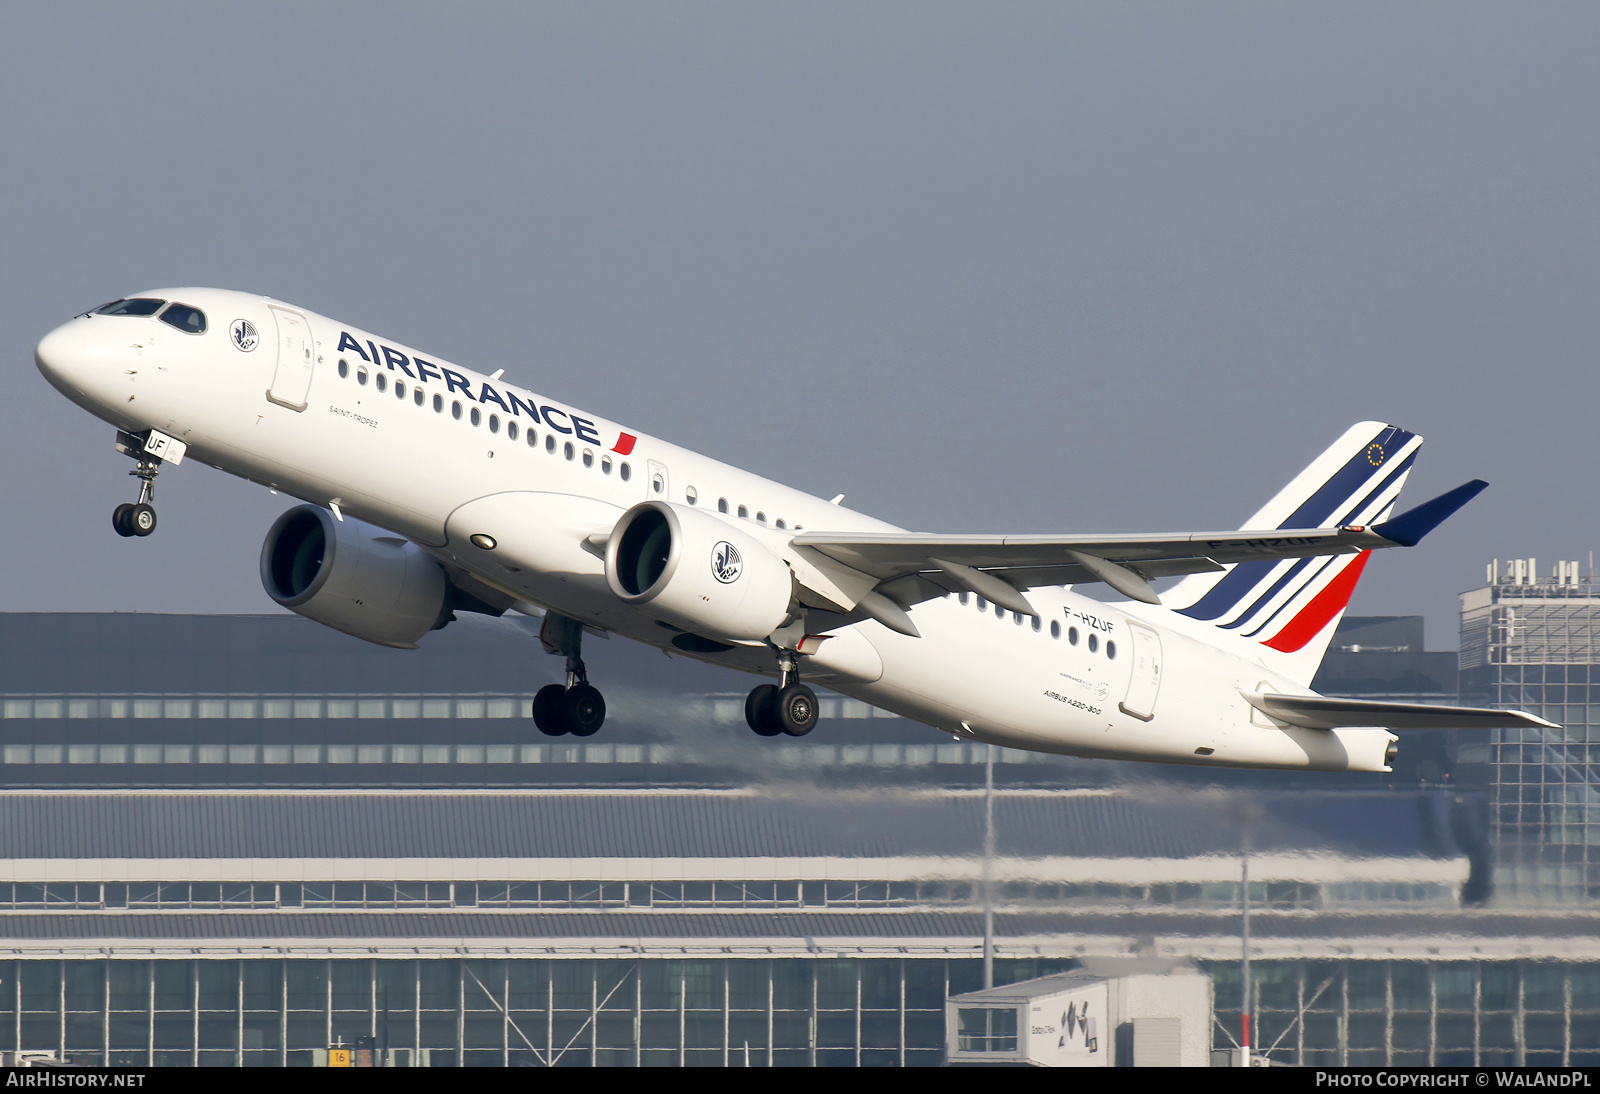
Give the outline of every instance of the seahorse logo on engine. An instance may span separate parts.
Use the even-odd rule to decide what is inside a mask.
[[[737,549],[728,541],[720,541],[714,546],[711,557],[711,566],[713,574],[719,582],[726,584],[734,583],[742,574],[742,559]]]

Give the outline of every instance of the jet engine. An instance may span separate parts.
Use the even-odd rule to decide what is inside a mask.
[[[618,520],[606,548],[606,579],[614,595],[659,620],[705,637],[736,642],[755,642],[766,638],[789,618],[795,598],[795,584],[788,565],[764,544],[737,527],[702,510],[650,500],[632,507]]]
[[[329,627],[376,644],[398,648],[415,648],[420,637],[449,619],[448,580],[442,566],[413,543],[370,524],[349,518],[338,522],[322,507],[301,505],[284,512],[272,526],[261,549],[260,570],[265,590],[278,604]]]

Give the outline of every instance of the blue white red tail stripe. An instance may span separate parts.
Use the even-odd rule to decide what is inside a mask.
[[[1321,659],[1334,624],[1346,607],[1367,556],[1349,554],[1305,559],[1239,563],[1220,573],[1190,576],[1168,593],[1166,599],[1178,614],[1236,634],[1283,675],[1308,683]],[[1352,427],[1244,525],[1245,529],[1303,529],[1379,523],[1390,514],[1423,440],[1405,429],[1370,421]]]
[[[1398,480],[1408,473],[1416,457],[1416,449],[1400,460],[1380,484],[1332,523],[1338,526],[1377,523],[1387,515],[1398,495]],[[1308,570],[1312,571],[1305,584],[1315,581],[1331,560],[1327,559],[1303,559],[1288,563],[1253,564],[1285,568],[1277,581],[1231,621],[1218,624],[1225,629],[1237,629],[1245,626],[1292,582]],[[1227,613],[1226,606],[1212,619]],[[1250,588],[1260,584],[1260,577]]]
[[[1376,522],[1391,505],[1414,460],[1420,441],[1413,433],[1393,426],[1377,427],[1336,470],[1285,515],[1265,526],[1289,529]],[[1322,573],[1303,561],[1241,563],[1233,567],[1180,614],[1202,621],[1218,621],[1218,625],[1230,629],[1241,627],[1292,585],[1291,598]],[[1348,433],[1334,448],[1349,451]],[[1243,527],[1262,527],[1264,523],[1254,519]],[[1295,501],[1280,497],[1273,502]]]

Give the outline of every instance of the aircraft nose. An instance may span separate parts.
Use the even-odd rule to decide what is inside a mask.
[[[45,334],[36,348],[35,359],[40,372],[55,386],[64,391],[82,392],[97,371],[96,364],[102,364],[108,348],[95,330],[93,321],[81,316]]]

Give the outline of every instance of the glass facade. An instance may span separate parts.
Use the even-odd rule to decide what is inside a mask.
[[[949,877],[920,879],[666,880],[412,881],[258,881],[0,882],[0,912],[70,911],[307,910],[376,911],[442,909],[709,909],[742,910],[822,909],[981,910],[980,882]],[[1229,914],[1239,906],[1239,882],[1054,882],[999,880],[994,883],[994,909],[1004,912],[1050,912],[1058,910],[1147,911],[1187,910]],[[1258,912],[1449,908],[1457,906],[1455,884],[1436,882],[1274,880],[1251,882],[1251,906]]]
[[[1517,961],[1255,961],[1250,967],[1255,1001],[1253,1019],[1257,1051],[1276,1061],[1301,1066],[1600,1066],[1600,964]],[[1240,969],[1236,962],[1210,965],[1217,1003],[1214,1045],[1218,1049],[1236,1045],[1227,1032],[1239,1030]]]
[[[1463,739],[1457,761],[1463,776],[1487,787],[1491,835],[1496,857],[1495,889],[1498,900],[1539,904],[1582,904],[1600,897],[1600,587],[1579,573],[1577,563],[1558,563],[1549,580],[1538,578],[1534,559],[1490,566],[1488,586],[1462,594],[1461,675],[1463,702],[1526,710],[1557,724],[1559,728],[1487,730]]]
[[[980,985],[981,963],[975,960],[874,958],[673,960],[619,959],[44,960],[0,963],[0,1049],[57,1052],[73,1063],[118,1066],[307,1066],[324,1062],[329,1046],[370,1045],[375,1059],[399,1066],[938,1066],[944,1061],[943,1001]],[[1310,1066],[1600,1066],[1600,964],[1555,964],[1521,961],[1346,961],[1257,961],[1253,966],[1258,1051],[1281,1063]],[[1238,965],[1211,965],[1218,1003],[1214,1045],[1227,1048],[1239,1015],[1222,1004],[1238,998]],[[995,980],[1006,983],[1065,970],[1072,961],[999,960]],[[967,1034],[1002,1038],[1016,1031],[984,1028]]]
[[[369,1043],[380,1061],[426,1066],[937,1066],[944,1061],[943,1005],[949,994],[979,987],[982,963],[968,959],[819,959],[634,960],[58,960],[0,962],[0,1049],[55,1050],[72,1063],[118,1066],[310,1066],[331,1046]],[[996,973],[1012,981],[1062,970],[1069,961],[1000,961]]]

